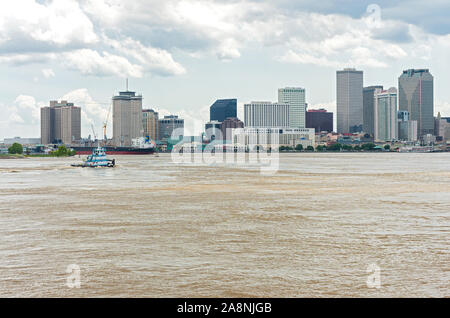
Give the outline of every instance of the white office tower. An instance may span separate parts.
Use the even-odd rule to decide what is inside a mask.
[[[279,128],[281,127],[288,128],[290,122],[289,120],[290,116],[289,111],[290,105],[282,103],[260,102],[252,102],[249,104],[244,104],[244,119],[245,127],[268,128]]]
[[[337,71],[337,85],[336,89],[337,111],[337,133],[353,133],[362,131],[363,121],[363,71],[359,71],[353,68],[346,68],[341,71]]]
[[[127,90],[123,92],[119,92],[119,95],[113,97],[113,140],[115,146],[131,146],[133,139],[143,136],[142,113],[142,95],[137,95],[133,92]]]
[[[254,150],[258,147],[260,147],[264,150],[273,149],[277,149],[281,146],[288,146],[294,148],[300,143],[305,148],[309,146],[315,147],[315,132],[314,128],[250,128],[246,127],[244,128],[237,128],[232,130],[232,137],[231,139],[234,146],[238,149],[245,149]]]
[[[376,89],[374,95],[374,128],[375,132],[374,136],[376,141],[390,141],[398,139],[398,127],[397,94],[397,90],[394,86],[387,90]]]
[[[305,128],[305,115],[306,111],[305,92],[305,88],[295,87],[287,87],[283,88],[278,88],[278,103],[288,104],[290,108],[289,111],[289,126],[292,128]]]

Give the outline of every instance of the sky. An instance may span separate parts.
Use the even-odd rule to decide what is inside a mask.
[[[143,95],[143,107],[156,109],[161,115],[176,114],[185,119],[186,135],[198,134],[209,119],[209,106],[218,98],[238,98],[238,116],[242,117],[243,104],[252,101],[277,101],[277,88],[289,86],[305,87],[309,108],[323,108],[336,112],[336,70],[348,67],[364,70],[364,85],[396,86],[402,70],[413,68],[428,68],[434,77],[435,115],[450,116],[450,0],[369,1],[330,0],[210,0],[129,0],[17,0],[0,1],[0,139],[17,136],[40,137],[40,107],[48,105],[50,100],[69,100],[82,108],[82,137],[92,134],[92,125],[98,136],[107,116],[112,96],[125,88],[125,81],[129,78],[129,89]],[[111,117],[107,133],[111,136]]]

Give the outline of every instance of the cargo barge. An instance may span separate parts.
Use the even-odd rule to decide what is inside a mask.
[[[104,150],[107,155],[142,155],[153,154],[156,148],[156,144],[152,141],[147,138],[140,137],[132,140],[132,146],[113,146],[109,145],[103,146]],[[72,146],[71,148],[76,151],[76,155],[87,155],[92,154],[93,150],[99,146]]]
[[[143,148],[127,147],[123,147],[105,146],[105,151],[107,155],[142,155],[153,154],[155,150],[153,149],[155,148]],[[90,155],[96,147],[92,146],[93,147],[85,146],[78,146],[72,147],[71,148],[75,150],[77,155]]]

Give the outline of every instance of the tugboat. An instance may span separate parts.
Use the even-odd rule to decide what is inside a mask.
[[[104,133],[104,141],[105,147],[101,147],[97,143],[97,147],[92,149],[92,154],[88,156],[84,162],[80,164],[73,164],[70,166],[77,167],[115,167],[115,159],[106,159],[106,143],[107,139],[106,134],[106,130],[108,119],[111,109],[110,107],[106,120],[103,125]],[[93,125],[91,125],[95,140],[97,139]]]
[[[86,160],[83,163],[79,164],[73,164],[70,166],[77,167],[115,167],[115,159],[107,159],[106,156],[105,148],[101,147],[98,147],[93,149],[92,154],[88,156]]]

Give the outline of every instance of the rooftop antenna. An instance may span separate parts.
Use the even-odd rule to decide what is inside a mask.
[[[128,93],[128,78],[126,78],[126,90]]]

